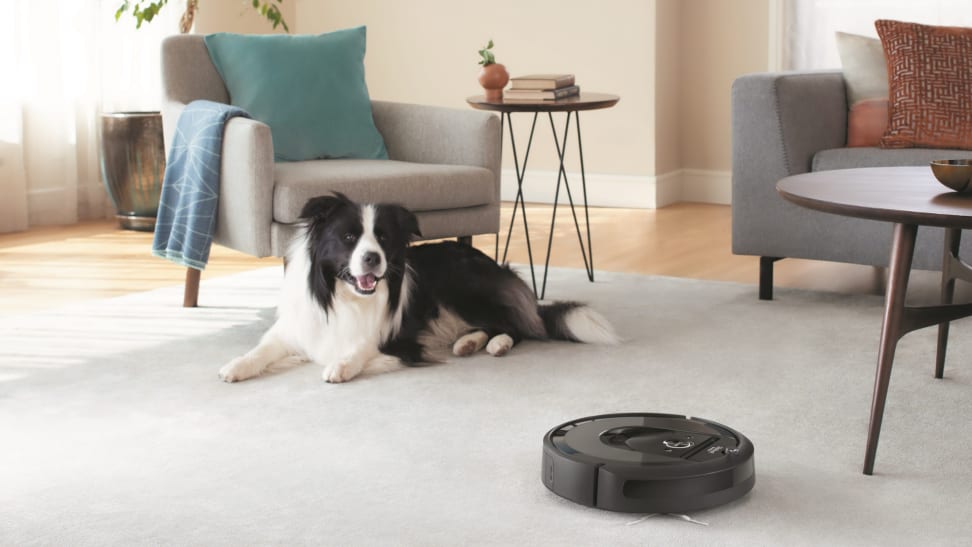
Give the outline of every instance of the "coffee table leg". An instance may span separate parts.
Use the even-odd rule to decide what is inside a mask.
[[[951,304],[953,300],[956,277],[952,270],[953,260],[958,257],[961,238],[961,230],[956,228],[947,228],[945,232],[942,273],[941,300],[942,305]],[[946,321],[939,325],[936,361],[935,378],[943,378],[944,367],[950,322]]]
[[[905,224],[895,224],[884,316],[880,339],[877,368],[871,410],[863,472],[867,475],[872,475],[893,361],[897,342],[904,333],[903,328],[905,300],[917,233],[917,225]]]

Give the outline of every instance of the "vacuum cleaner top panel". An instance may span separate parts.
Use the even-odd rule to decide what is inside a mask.
[[[754,485],[753,446],[743,435],[723,425],[702,419],[670,414],[646,413],[628,413],[594,416],[571,421],[550,430],[544,438],[544,484],[559,495],[584,504],[613,510],[630,511],[670,512],[709,507],[744,495]]]
[[[668,465],[681,463],[685,460],[704,461],[729,449],[736,449],[739,444],[738,438],[726,429],[720,429],[701,421],[668,415],[646,415],[609,416],[566,424],[555,430],[551,438],[555,446],[568,455],[579,460],[602,463],[625,463],[637,465]],[[712,447],[718,448],[714,451],[705,450]]]

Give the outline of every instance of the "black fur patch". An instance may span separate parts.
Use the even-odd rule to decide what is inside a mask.
[[[302,209],[301,216],[307,224],[307,250],[310,264],[307,283],[311,293],[326,313],[330,312],[339,272],[347,268],[357,239],[363,231],[360,207],[339,192],[331,196],[321,196],[309,200]]]

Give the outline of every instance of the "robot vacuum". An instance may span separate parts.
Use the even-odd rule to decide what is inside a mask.
[[[577,419],[555,427],[543,437],[542,482],[549,489],[560,496],[577,503],[610,511],[644,513],[685,513],[718,506],[742,497],[752,489],[755,483],[754,446],[746,437],[731,428],[707,420],[679,415],[652,413],[624,413],[601,415]]]

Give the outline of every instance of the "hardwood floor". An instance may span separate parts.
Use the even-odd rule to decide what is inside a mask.
[[[66,303],[116,296],[184,282],[185,269],[150,255],[151,234],[118,229],[116,222],[104,220],[63,227],[44,227],[18,233],[0,235],[0,315],[55,308]],[[730,206],[684,203],[655,210],[600,208],[590,209],[595,269],[751,283],[755,299],[759,259],[731,254]],[[881,279],[871,267],[789,259],[776,263],[776,285],[844,292],[873,292],[880,289]],[[551,266],[582,268],[583,263],[572,219],[561,209],[554,230]],[[202,280],[281,263],[277,258],[258,259],[214,245],[208,268],[203,273]],[[534,262],[542,265],[550,222],[551,207],[544,205],[527,205]],[[518,217],[507,260],[525,264],[527,257],[526,240]],[[474,244],[492,257],[496,245],[494,236],[474,237]],[[512,207],[508,205],[503,208],[503,233],[509,224]],[[205,291],[200,292],[200,305],[205,305]]]

